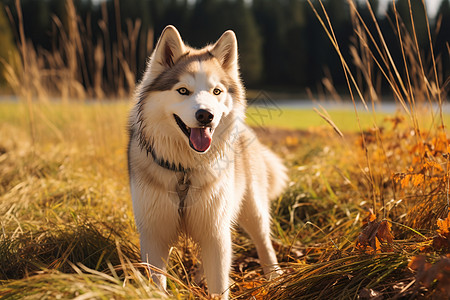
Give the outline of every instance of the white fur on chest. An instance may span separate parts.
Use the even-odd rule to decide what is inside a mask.
[[[184,175],[180,172],[176,172],[164,169],[142,153],[139,159],[141,168],[136,172],[142,172],[137,176],[131,176],[131,189],[137,228],[141,234],[152,229],[162,231],[162,236],[166,236],[167,242],[174,243],[179,233],[186,233],[197,241],[201,236],[211,231],[211,226],[221,231],[230,229],[220,227],[227,226],[236,219],[244,191],[243,185],[235,181],[234,162],[219,159],[212,165],[192,171],[186,174],[189,185],[188,192],[182,204],[177,190],[177,186]],[[138,182],[135,178],[141,178]]]

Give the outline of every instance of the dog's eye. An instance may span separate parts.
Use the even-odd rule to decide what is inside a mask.
[[[213,94],[216,95],[218,95],[222,93],[222,91],[220,89],[216,88],[213,90]]]
[[[177,90],[180,95],[190,95],[190,91],[187,89],[183,87],[182,87],[178,89]]]

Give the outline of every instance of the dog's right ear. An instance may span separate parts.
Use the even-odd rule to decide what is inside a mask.
[[[217,58],[217,59],[224,69],[226,71],[232,74],[233,78],[238,76],[238,49],[236,35],[232,30],[229,30],[222,34],[222,35],[216,43],[212,47],[210,51],[213,56]]]
[[[171,25],[167,25],[163,31],[156,45],[152,59],[152,69],[155,73],[159,73],[168,68],[172,67],[175,63],[185,52],[185,46],[177,29]]]

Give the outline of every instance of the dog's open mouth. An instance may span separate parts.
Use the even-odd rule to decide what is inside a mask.
[[[177,124],[185,135],[188,137],[191,148],[198,152],[203,153],[207,151],[211,147],[212,137],[213,131],[211,127],[205,127],[191,128],[186,125],[181,119],[181,118],[174,114],[174,118]]]

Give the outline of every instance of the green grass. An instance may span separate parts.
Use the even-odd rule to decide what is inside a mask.
[[[332,128],[318,113],[313,110],[299,109],[270,109],[250,107],[247,113],[247,123],[252,126],[264,126],[288,129],[297,129],[304,130],[318,128]],[[359,132],[361,127],[362,131],[374,127],[374,123],[378,126],[388,126],[384,119],[393,117],[396,113],[376,112],[358,111],[358,117],[353,109],[346,110],[338,109],[331,109],[327,111],[331,119],[338,128],[344,132]],[[436,125],[439,118],[437,112],[434,111],[435,119],[432,118],[430,112],[424,111],[424,117],[420,119],[422,128],[430,128]],[[450,127],[450,115],[444,115],[444,122],[445,126]]]
[[[259,108],[249,107],[247,114],[247,121],[250,126],[264,126],[288,129],[310,129],[320,127],[329,127],[326,121],[319,116],[315,111],[303,109],[283,109],[274,111],[270,111],[263,108]],[[330,110],[328,112],[335,123],[342,131],[356,131],[358,128],[354,111],[348,110]],[[371,113],[361,113],[362,124],[363,128],[367,128],[371,123]],[[388,114],[380,114],[381,117]]]

